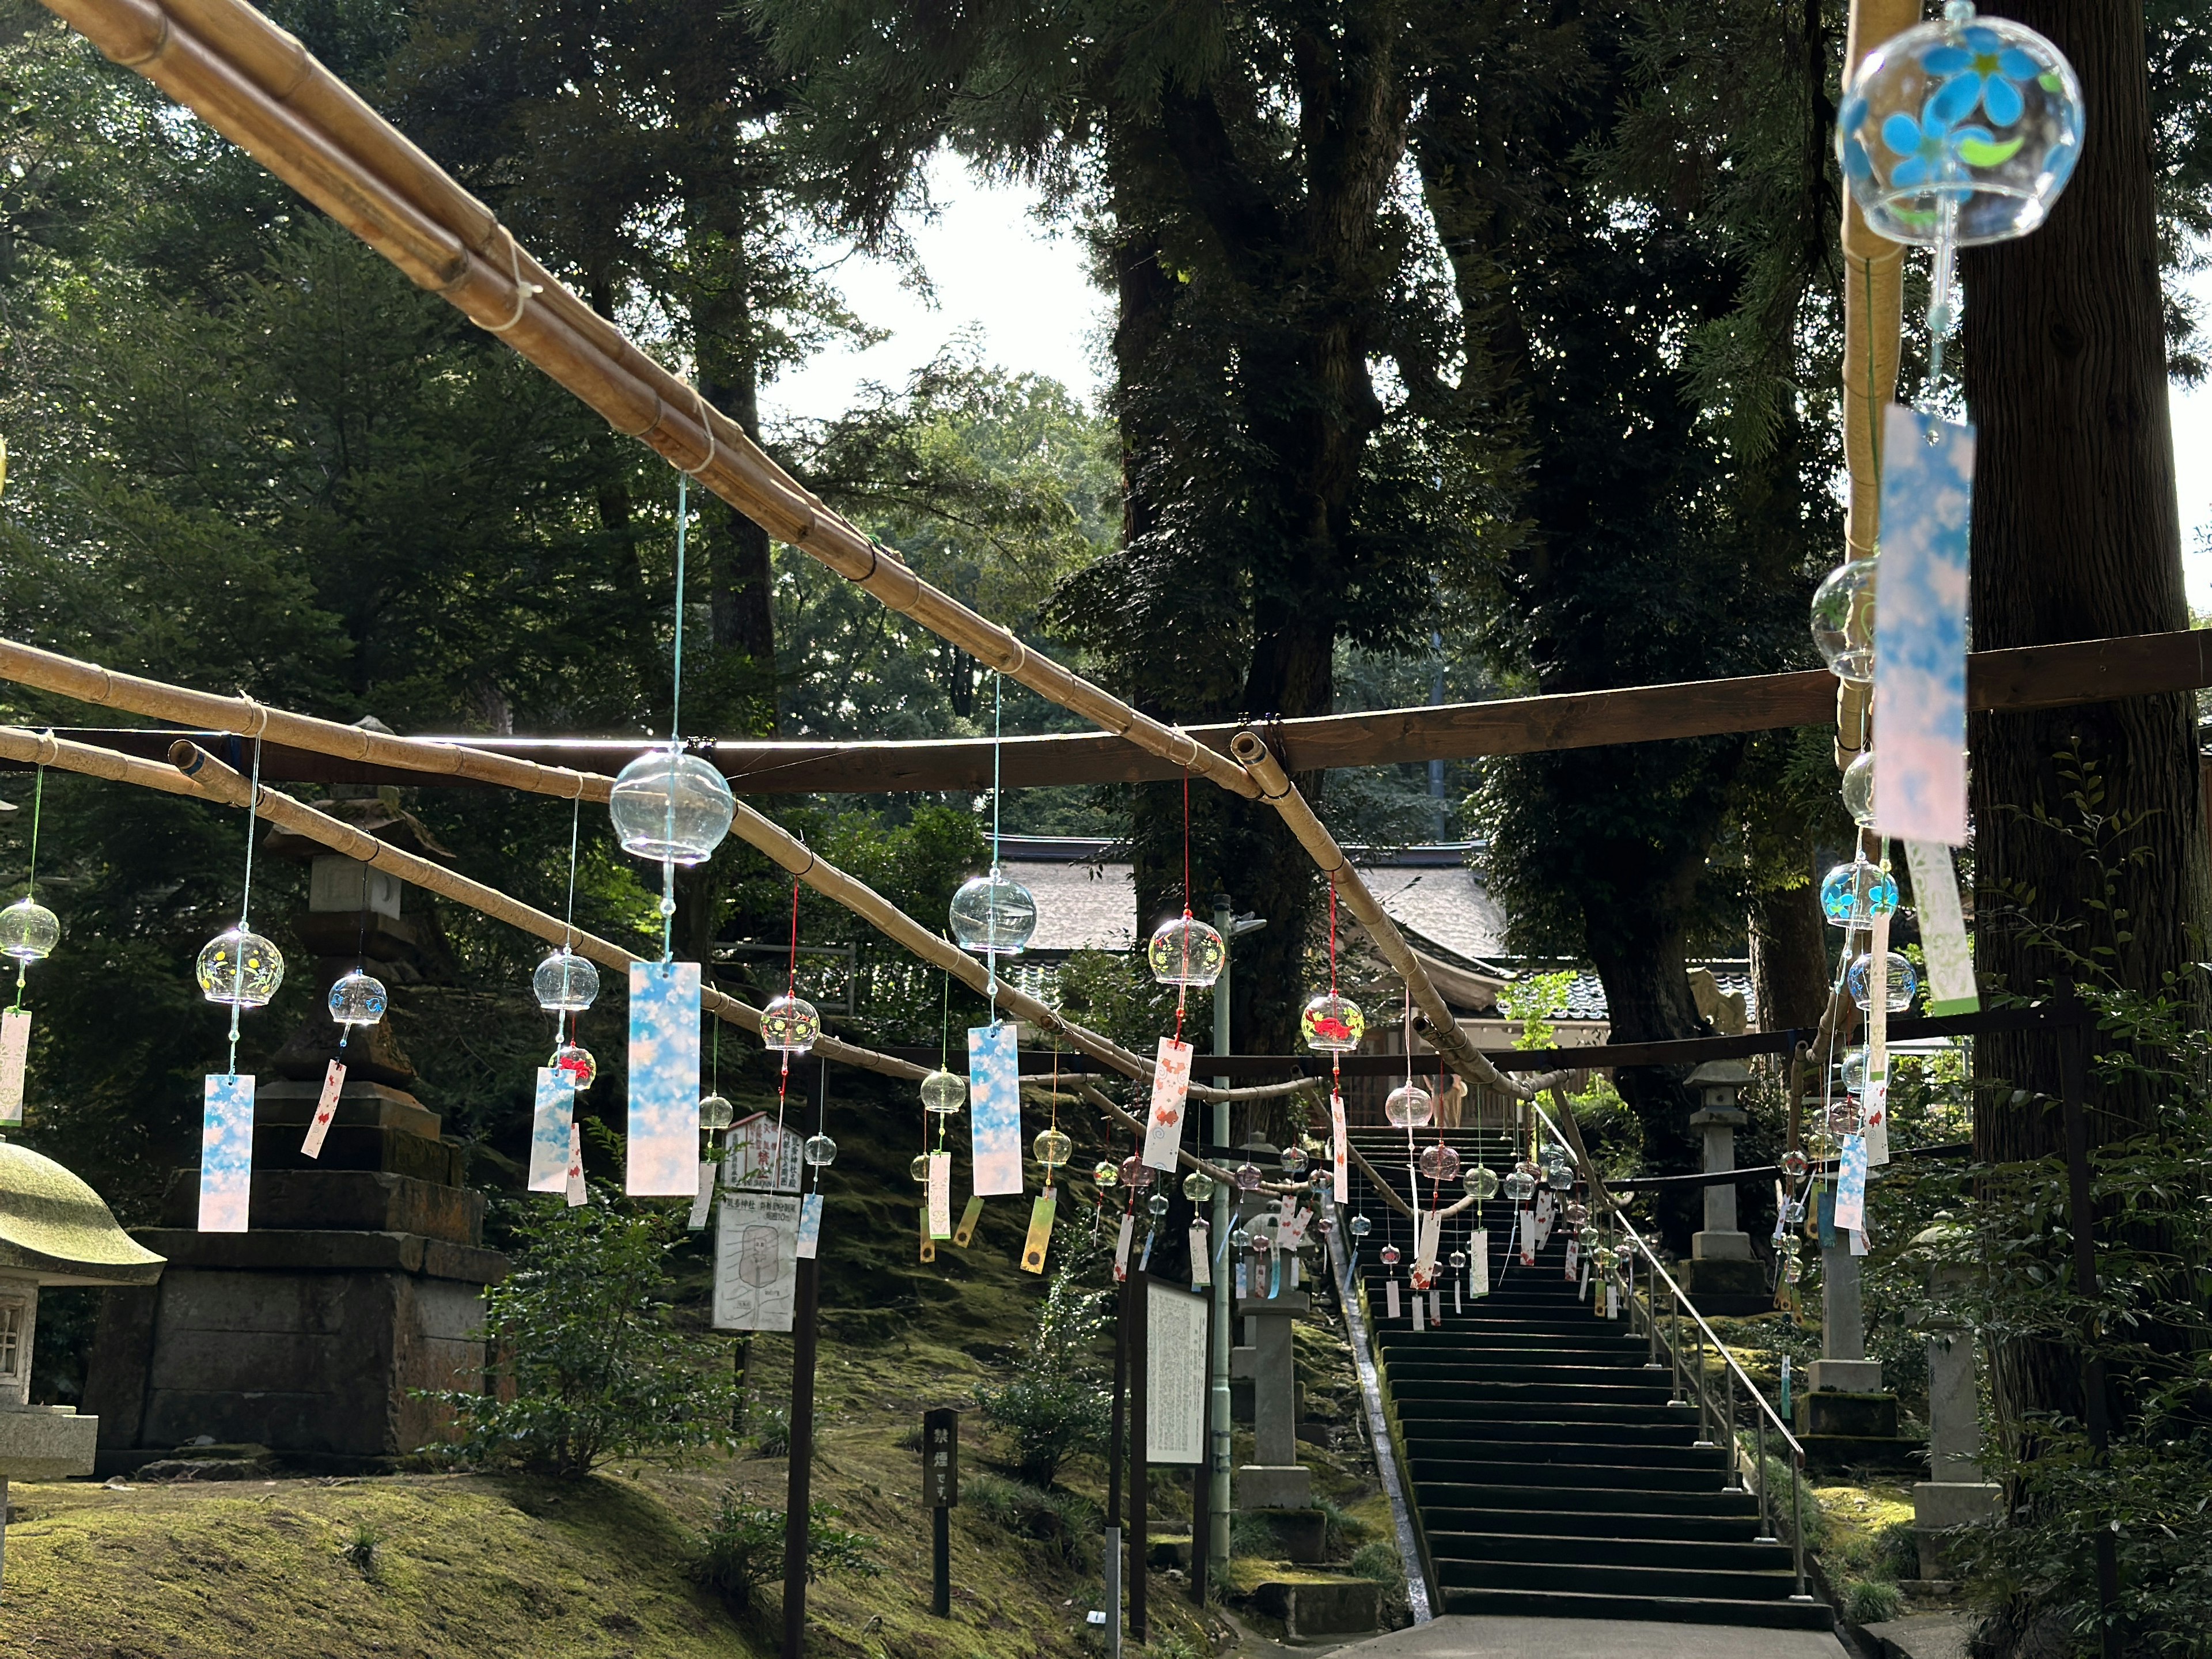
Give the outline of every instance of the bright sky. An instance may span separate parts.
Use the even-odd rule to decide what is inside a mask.
[[[858,382],[872,380],[896,387],[965,329],[977,332],[985,360],[1009,370],[1034,370],[1057,379],[1095,405],[1101,386],[1100,347],[1110,319],[1107,296],[1089,283],[1083,250],[1070,236],[1050,234],[1034,216],[1035,193],[1021,186],[980,185],[949,156],[940,155],[931,169],[931,188],[940,210],[933,220],[911,228],[919,254],[936,292],[933,306],[902,284],[899,271],[885,263],[855,255],[836,269],[836,277],[858,315],[891,331],[891,338],[868,349],[827,351],[763,392],[766,419],[833,417],[850,406]],[[2212,611],[2212,380],[2197,389],[2172,388],[2172,416],[2179,487],[2184,557],[2190,601],[2199,611]],[[2208,326],[2212,326],[2212,271],[2193,284]]]

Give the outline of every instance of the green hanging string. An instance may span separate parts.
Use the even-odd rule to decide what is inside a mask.
[[[33,902],[35,897],[35,871],[42,808],[44,766],[36,768],[34,781],[33,817],[30,832],[28,871],[27,874],[26,902]],[[21,1012],[28,963],[27,960],[18,960],[18,981],[14,1006],[15,1012]]]
[[[246,863],[238,930],[242,935],[248,930],[255,836],[255,812],[259,799],[258,775],[262,756],[262,740],[258,735],[254,740],[247,810]],[[237,950],[228,1040],[229,1050],[228,1075],[236,1076],[236,1053],[240,1036],[243,982],[246,952],[242,947]]]
[[[994,712],[993,761],[994,775],[992,794],[993,820],[991,863],[994,888],[1000,878],[1000,816],[1003,688],[1002,675],[994,670]],[[990,1022],[994,1028],[999,1023],[996,1004],[999,986],[996,975],[997,929],[995,916],[990,923],[987,956]]]

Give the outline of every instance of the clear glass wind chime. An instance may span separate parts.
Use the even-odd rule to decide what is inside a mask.
[[[541,1009],[556,1016],[555,1047],[547,1065],[562,1075],[579,1095],[589,1088],[597,1077],[597,1062],[588,1049],[570,1033],[570,1022],[593,1006],[601,987],[597,965],[575,951],[573,918],[580,842],[580,794],[572,804],[572,829],[568,871],[568,889],[563,943],[541,960],[532,973],[532,992]]]
[[[204,944],[195,960],[195,978],[206,1000],[231,1009],[228,1036],[230,1073],[236,1074],[236,1050],[240,1030],[240,1017],[243,1010],[264,1006],[275,997],[283,981],[285,962],[272,941],[251,930],[250,915],[256,821],[252,809],[259,800],[258,773],[261,758],[261,739],[253,739],[244,871],[239,921]]]
[[[16,983],[13,1006],[0,1015],[0,1122],[15,1122],[21,1118],[25,1068],[27,1059],[30,1015],[23,1005],[28,965],[46,959],[58,945],[61,932],[58,916],[36,901],[36,866],[42,817],[44,768],[39,767],[35,775],[25,895],[0,911],[0,956],[15,963]]]
[[[1180,915],[1161,923],[1150,936],[1146,947],[1147,963],[1156,982],[1176,988],[1176,1039],[1182,1039],[1188,993],[1194,988],[1212,989],[1227,962],[1227,945],[1218,930],[1194,917],[1192,907],[1190,781],[1187,772],[1182,780],[1182,907]],[[1210,1200],[1216,1185],[1212,1176],[1194,1168],[1184,1175],[1181,1189],[1194,1207]],[[1193,1224],[1193,1248],[1207,1249],[1209,1235],[1205,1217],[1199,1215]],[[1148,1206],[1157,1219],[1165,1215],[1170,1206],[1165,1194],[1156,1193]]]

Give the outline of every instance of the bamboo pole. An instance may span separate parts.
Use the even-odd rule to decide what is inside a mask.
[[[642,958],[495,890],[405,852],[264,786],[253,811],[264,820],[552,943],[570,942],[574,949],[603,965],[621,969]],[[241,808],[248,802],[249,780],[196,745],[181,740],[172,747],[173,763],[167,765],[21,728],[0,726],[0,757]],[[819,1056],[909,1081],[921,1079],[927,1068],[825,1036],[814,1046]],[[761,1013],[745,1003],[710,988],[702,991],[702,1006],[726,1022],[757,1035]]]
[[[1261,799],[1277,810],[1300,843],[1339,892],[1351,913],[1407,986],[1413,1001],[1426,1018],[1428,1036],[1446,1064],[1466,1079],[1522,1099],[1531,1099],[1559,1074],[1548,1074],[1527,1084],[1510,1079],[1474,1047],[1401,933],[1256,732],[1248,726],[1231,739],[1231,751],[1259,784]]]
[[[49,8],[114,61],[146,76],[398,265],[412,281],[447,299],[599,411],[617,429],[642,440],[779,539],[797,546],[914,621],[1091,723],[1249,799],[1257,787],[1233,762],[1073,673],[927,582],[799,485],[690,385],[656,362],[525,253],[492,216],[283,31],[239,0],[45,0]]]
[[[275,708],[246,696],[228,697],[113,672],[100,665],[0,639],[0,677],[101,706],[278,742],[301,750],[475,780],[565,799],[607,799],[613,781],[602,775],[550,767],[457,744],[403,738]],[[733,811],[732,831],[795,878],[879,929],[890,939],[980,993],[988,993],[993,979],[988,966],[919,922],[741,801]],[[997,998],[1017,1018],[1062,1036],[1076,1049],[1135,1079],[1150,1080],[1155,1063],[1075,1023],[1001,980]],[[1289,1091],[1297,1085],[1272,1085],[1226,1091],[1194,1084],[1190,1093],[1200,1101],[1263,1099]]]
[[[1900,350],[1904,247],[1871,231],[1856,199],[1845,190],[1840,235],[1844,270],[1844,347],[1841,377],[1848,486],[1845,524],[1846,558],[1873,557],[1879,547],[1880,423],[1883,410],[1894,398]],[[1875,47],[1920,21],[1920,0],[1851,0],[1844,66],[1846,78]],[[1835,757],[1841,769],[1871,744],[1869,684],[1838,682]]]

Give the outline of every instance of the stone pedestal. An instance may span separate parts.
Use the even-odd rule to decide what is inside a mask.
[[[1234,1311],[1243,1321],[1245,1342],[1231,1352],[1231,1381],[1249,1379],[1252,1390],[1256,1461],[1237,1469],[1234,1486],[1239,1510],[1309,1509],[1312,1503],[1310,1472],[1297,1462],[1297,1394],[1292,1352],[1292,1320],[1311,1311],[1308,1292],[1289,1291],[1274,1298],[1240,1298]]]
[[[1822,1249],[1823,1357],[1808,1366],[1808,1390],[1796,1401],[1795,1417],[1809,1467],[1826,1471],[1856,1466],[1898,1469],[1918,1467],[1920,1443],[1898,1437],[1898,1403],[1893,1393],[1883,1391],[1881,1364],[1866,1359],[1860,1259],[1850,1254],[1846,1236],[1838,1232],[1835,1246]]]
[[[1943,1534],[1952,1528],[1994,1521],[2002,1511],[2001,1488],[1984,1480],[1978,1457],[1980,1443],[1975,1348],[1972,1331],[1940,1313],[1940,1298],[1964,1279],[1962,1269],[1938,1268],[1933,1277],[1932,1291],[1938,1299],[1938,1310],[1928,1343],[1929,1380],[1929,1479],[1914,1486],[1915,1520],[1922,1578],[1946,1577]]]
[[[1701,1310],[1710,1314],[1734,1315],[1762,1312],[1772,1306],[1766,1268],[1753,1259],[1751,1237],[1738,1226],[1737,1188],[1723,1182],[1703,1188],[1704,1226],[1692,1237],[1691,1257],[1679,1270],[1683,1286]],[[1703,1138],[1702,1168],[1709,1175],[1735,1170],[1734,1132],[1748,1121],[1748,1115],[1734,1105],[1736,1094],[1751,1076],[1741,1062],[1719,1061],[1698,1066],[1685,1082],[1699,1090],[1705,1105],[1688,1120]]]
[[[267,1447],[291,1467],[336,1472],[390,1468],[439,1437],[441,1414],[412,1391],[482,1388],[484,1372],[482,1287],[505,1276],[506,1258],[482,1247],[484,1198],[455,1184],[460,1152],[438,1139],[439,1120],[407,1093],[380,1084],[348,1084],[319,1162],[299,1152],[316,1091],[311,1084],[272,1082],[258,1091],[248,1232],[206,1235],[193,1230],[198,1171],[178,1170],[164,1206],[166,1225],[133,1235],[171,1260],[158,1287],[108,1293],[88,1369],[86,1405],[100,1414],[98,1473],[126,1473],[197,1439]]]

